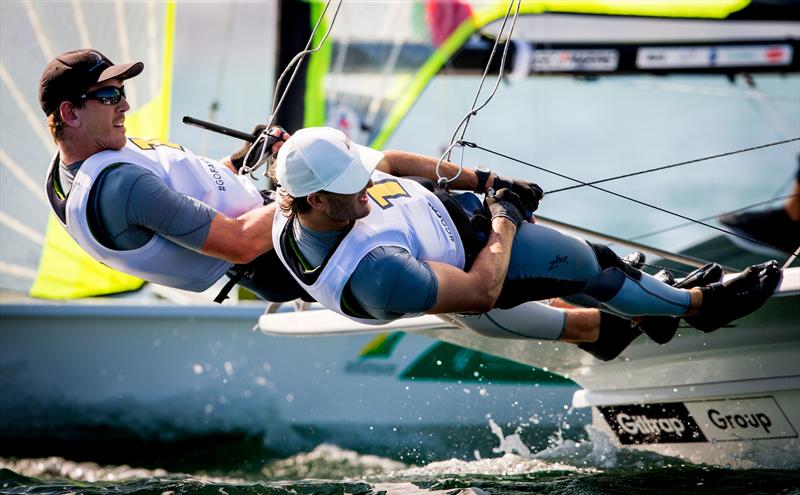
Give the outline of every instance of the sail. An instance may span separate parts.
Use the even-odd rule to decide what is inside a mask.
[[[523,1],[506,72],[512,77],[526,77],[536,74],[582,74],[675,73],[797,72],[799,66],[797,12],[788,1],[715,0],[691,2],[671,0],[639,2],[623,1],[529,1]],[[345,2],[335,21],[327,44],[310,58],[306,82],[305,125],[327,125],[340,128],[356,140],[382,149],[434,76],[481,74],[500,24],[508,9],[509,1],[439,0],[389,3]],[[312,25],[321,12],[324,2],[313,2]],[[625,21],[632,18],[653,20],[636,24]],[[499,65],[498,56],[492,69],[495,74]],[[330,9],[325,22],[333,18]]]
[[[96,47],[114,61],[143,61],[148,70],[139,77],[126,82],[127,97],[134,111],[127,115],[126,124],[128,134],[164,139],[168,139],[171,90],[175,3],[77,2],[41,2],[27,0],[2,3],[1,62],[0,157],[0,289],[26,293],[39,297],[59,299],[89,296],[135,290],[143,284],[141,280],[113,270],[93,260],[71,239],[50,211],[43,186],[46,171],[55,149],[38,103],[37,90],[41,70],[52,58],[65,51],[81,47]]]
[[[471,124],[464,139],[506,154],[505,159],[479,149],[463,149],[451,158],[468,166],[483,165],[505,175],[537,180],[547,191],[575,185],[573,181],[542,172],[507,157],[544,166],[580,180],[594,180],[643,169],[797,137],[800,59],[800,25],[792,1],[657,2],[539,1],[522,1],[501,86],[492,101]],[[323,49],[309,57],[303,125],[331,125],[378,149],[389,147],[438,157],[448,146],[453,132],[472,104],[493,44],[509,6],[509,1],[418,1],[410,2],[344,2],[335,21],[329,8],[323,27],[333,26]],[[716,215],[787,194],[784,183],[795,174],[798,150],[796,142],[673,171],[692,183],[647,188],[651,203],[712,224]],[[648,244],[677,251],[718,231],[637,206],[637,223],[596,206],[613,204],[613,212],[630,211],[631,203],[585,187],[574,192],[548,196],[543,215],[623,238],[647,239]],[[637,197],[645,181],[669,183],[667,173],[612,183],[612,189]],[[498,55],[490,68],[490,75],[479,102],[487,98],[499,66]],[[309,24],[313,26],[325,2],[313,2]],[[671,230],[680,222],[691,226]]]

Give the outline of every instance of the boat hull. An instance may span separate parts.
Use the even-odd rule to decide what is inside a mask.
[[[93,445],[108,454],[126,444],[172,447],[182,442],[192,448],[204,439],[232,443],[245,440],[279,456],[310,450],[326,441],[360,451],[424,461],[452,457],[472,456],[475,449],[489,455],[497,440],[491,432],[488,417],[499,423],[516,424],[535,415],[538,423],[555,431],[563,421],[564,409],[576,389],[575,384],[515,363],[420,336],[398,332],[311,338],[265,336],[252,330],[264,306],[237,307],[181,306],[166,304],[125,304],[106,301],[102,304],[80,303],[59,304],[35,303],[0,305],[0,455],[53,455],[57,445]],[[577,423],[588,422],[588,414],[571,417]]]
[[[650,450],[666,455],[677,455],[689,461],[739,467],[800,468],[800,331],[800,268],[786,270],[781,290],[757,311],[715,332],[703,333],[683,324],[672,341],[660,347],[642,334],[617,358],[609,362],[601,362],[568,343],[525,340],[512,341],[488,338],[473,332],[456,329],[425,330],[421,332],[461,346],[478,349],[522,363],[550,370],[572,379],[583,388],[573,396],[573,406],[593,409],[593,425],[610,436],[615,445]],[[673,426],[684,434],[659,430],[658,423],[665,418],[676,421]],[[666,428],[672,423],[661,421]]]

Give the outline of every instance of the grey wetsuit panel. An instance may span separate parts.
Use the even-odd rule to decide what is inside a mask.
[[[523,223],[514,239],[507,280],[516,280],[536,278],[554,278],[565,280],[584,282],[599,272],[599,266],[594,252],[586,242],[580,239],[563,233],[555,229],[537,224]]]
[[[569,296],[572,301],[591,306],[602,306],[624,315],[662,315],[681,316],[689,306],[690,298],[688,291],[674,288],[658,281],[644,273],[638,281],[617,268],[612,267],[603,269],[590,245],[583,240],[542,225],[525,223],[520,228],[514,240],[509,271],[497,307],[510,308],[527,301]],[[607,293],[608,297],[595,300],[596,293]]]
[[[398,247],[382,246],[373,250],[364,257],[356,268],[349,281],[350,291],[365,311],[375,318],[382,319],[395,319],[410,313],[422,313],[431,308],[436,300],[438,285],[435,275],[427,264],[414,258],[406,251]],[[311,266],[319,266],[340,236],[340,232],[320,232],[309,229],[296,221],[293,225],[293,231],[299,250]]]
[[[217,211],[196,199],[178,192],[168,186],[157,176],[143,167],[130,164],[123,164],[105,171],[97,178],[89,199],[89,217],[97,220],[105,234],[105,242],[111,248],[121,250],[135,249],[144,245],[157,233],[178,244],[196,251],[202,247],[209,233],[211,223]]]

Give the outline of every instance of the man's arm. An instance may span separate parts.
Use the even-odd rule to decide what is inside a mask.
[[[437,181],[438,177],[435,170],[438,159],[431,157],[403,151],[391,150],[384,152],[384,158],[376,168],[381,171],[398,177],[417,176]],[[450,184],[451,189],[475,191],[478,185],[478,177],[474,169],[463,167],[460,176]],[[455,176],[458,171],[458,165],[443,160],[440,169],[441,174],[448,178]],[[495,174],[491,174],[484,187],[492,187]]]
[[[436,303],[427,313],[432,314],[459,312],[485,312],[492,309],[501,291],[507,273],[516,226],[512,221],[502,217],[495,217],[492,221],[492,230],[486,245],[479,253],[468,273],[453,266],[441,263],[427,262],[437,277],[438,286]]]
[[[523,207],[523,213],[527,220],[534,221],[532,215],[537,209],[540,201],[544,195],[543,189],[536,184],[529,181],[498,176],[490,172],[485,172],[482,183],[476,170],[464,166],[457,178],[447,186],[452,189],[473,191],[479,193],[485,193],[490,187],[497,190],[505,188],[510,189],[520,197]],[[377,168],[382,171],[399,177],[416,176],[438,181],[436,170],[437,159],[417,154],[400,151],[387,151]],[[447,178],[455,177],[458,172],[458,166],[450,162],[443,161],[440,167],[440,173]]]
[[[196,199],[185,195],[171,188],[151,172],[139,166],[127,164],[107,171],[98,178],[98,187],[93,192],[91,205],[97,203],[101,225],[114,244],[110,247],[117,249],[131,249],[143,245],[152,234],[158,234],[189,249],[236,263],[246,263],[272,248],[271,230],[275,209],[274,205],[260,207],[235,218],[228,217]]]
[[[207,255],[225,259],[231,262],[239,264],[249,263],[257,257],[273,248],[272,235],[271,235],[276,206],[272,204],[255,209],[234,218],[218,213],[212,220],[208,236],[200,251]]]
[[[349,308],[357,317],[360,309],[377,319],[393,320],[409,314],[455,312],[481,312],[486,308],[492,307],[500,292],[505,275],[508,258],[503,251],[510,251],[514,227],[506,220],[497,220],[497,235],[489,241],[489,246],[473,265],[468,273],[450,265],[419,260],[411,256],[409,252],[401,248],[382,246],[372,250],[359,264],[350,279],[348,287],[356,304]]]

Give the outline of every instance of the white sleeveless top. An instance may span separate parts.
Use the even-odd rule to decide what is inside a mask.
[[[87,218],[87,205],[92,185],[104,169],[115,164],[128,163],[144,167],[162,179],[170,188],[199,200],[229,217],[235,217],[263,205],[263,199],[253,184],[235,174],[221,163],[204,157],[197,156],[181,146],[156,140],[129,138],[125,147],[119,150],[107,150],[91,156],[80,166],[66,200],[64,225],[71,237],[92,257],[113,268],[154,283],[197,292],[206,290],[234,265],[226,260],[205,255],[179,245],[157,234],[143,246],[130,250],[113,250],[102,245],[92,235]],[[58,154],[52,166],[58,167]]]
[[[357,318],[344,312],[341,306],[342,293],[352,274],[362,259],[371,251],[380,246],[395,246],[406,250],[417,260],[445,263],[463,269],[465,261],[464,248],[453,221],[442,203],[433,193],[414,181],[395,177],[376,170],[372,175],[373,185],[367,192],[371,206],[370,214],[356,222],[318,273],[316,280],[310,280],[308,274],[302,273],[294,253],[287,239],[292,233],[291,223],[286,216],[278,212],[273,223],[273,245],[279,257],[302,287],[318,301],[326,307],[359,322],[369,324],[384,324],[386,320]]]

